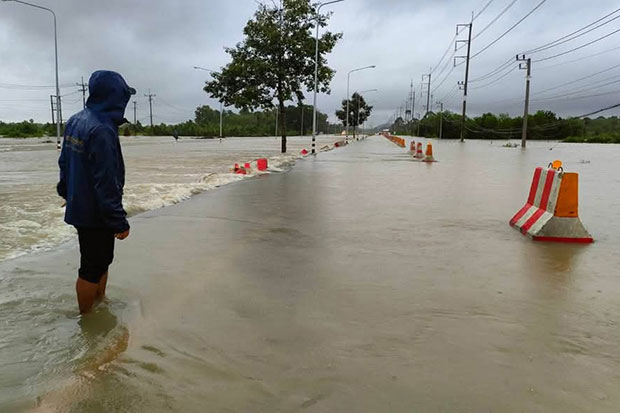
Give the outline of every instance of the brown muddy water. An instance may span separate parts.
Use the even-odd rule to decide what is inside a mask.
[[[116,261],[111,270],[108,302],[86,317],[78,317],[72,291],[77,257],[75,240],[0,263],[0,411],[266,411],[616,411],[620,403],[619,257],[620,147],[532,142],[527,150],[503,148],[499,142],[434,142],[437,164],[421,164],[384,138],[375,137],[298,162],[291,170],[255,177],[199,194],[179,204],[133,216],[131,238],[117,245]],[[508,220],[525,203],[534,167],[561,158],[567,171],[580,172],[581,219],[597,241],[591,246],[535,244],[508,226]],[[156,165],[162,155],[154,153],[151,162]]]

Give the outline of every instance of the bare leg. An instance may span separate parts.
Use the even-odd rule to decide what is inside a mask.
[[[78,278],[76,284],[76,289],[77,297],[79,308],[81,314],[85,314],[89,312],[92,308],[95,302],[97,295],[99,285],[95,283],[91,283],[80,278]]]
[[[108,276],[108,272],[106,272],[102,277],[99,282],[98,284],[96,300],[98,302],[102,301],[105,298],[105,294]]]

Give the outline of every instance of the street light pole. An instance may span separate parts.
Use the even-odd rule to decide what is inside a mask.
[[[220,100],[220,133],[219,138],[222,139],[223,135],[223,102],[224,101]],[[212,73],[221,73],[216,71],[202,67],[198,66],[193,66],[194,69],[206,71]]]
[[[372,69],[376,68],[375,64],[370,66],[363,67],[355,69],[354,69],[348,72],[347,79],[347,92],[346,101],[347,105],[346,110],[347,108],[346,119],[346,138],[348,138],[349,134],[349,116],[350,106],[349,102],[350,84],[350,75],[354,72],[355,72],[367,69]]]
[[[314,84],[313,109],[313,116],[312,139],[312,150],[311,152],[314,156],[316,153],[315,149],[317,122],[317,101],[318,79],[318,70],[319,48],[319,25],[320,11],[322,7],[330,4],[339,3],[345,0],[334,0],[332,1],[326,2],[318,5],[317,11],[316,24],[315,49],[315,61]]]
[[[379,90],[377,89],[368,89],[370,90],[366,90],[359,92],[358,91],[357,106],[357,114],[356,129],[359,125],[360,104],[359,102],[360,98],[363,93],[376,92]]]
[[[60,97],[59,80],[58,57],[57,27],[57,20],[54,11],[48,8],[20,0],[1,0],[4,1],[11,1],[29,6],[40,9],[50,12],[53,16],[54,24],[54,33],[55,55],[55,59],[56,103],[56,109],[57,113],[56,120],[57,144],[57,150],[61,149],[60,139],[61,129],[61,120]]]

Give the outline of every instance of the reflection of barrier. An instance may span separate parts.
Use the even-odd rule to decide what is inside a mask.
[[[426,153],[424,159],[421,161],[426,162],[436,162],[436,161],[433,156],[433,151],[432,144],[429,142],[427,145]]]
[[[559,168],[536,168],[532,182],[527,202],[523,208],[510,220],[510,225],[536,241],[543,241],[577,243],[592,243],[593,239],[581,222],[578,215],[578,173],[564,173],[558,164],[553,164]]]

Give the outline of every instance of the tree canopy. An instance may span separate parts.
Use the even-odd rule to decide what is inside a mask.
[[[337,111],[335,113],[339,120],[341,120],[344,127],[348,124],[349,128],[353,127],[353,133],[356,134],[356,130],[358,126],[363,124],[369,117],[372,111],[373,107],[367,104],[363,96],[355,92],[349,100],[347,105],[347,99],[342,100],[342,109]],[[347,106],[349,110],[349,118],[347,123]]]
[[[219,72],[213,74],[213,80],[207,83],[204,90],[212,96],[221,100],[225,105],[247,110],[274,108],[277,101],[282,142],[282,152],[286,152],[286,136],[287,128],[285,102],[295,100],[301,103],[304,99],[304,91],[312,91],[314,87],[315,49],[315,42],[311,32],[316,26],[325,27],[331,14],[318,14],[317,9],[318,4],[313,4],[306,0],[283,0],[281,8],[274,5],[260,4],[252,19],[248,21],[243,31],[245,39],[234,47],[225,49],[232,61]],[[338,33],[324,32],[319,40],[318,79],[318,90],[325,93],[330,93],[329,85],[334,74],[333,70],[328,67],[325,56],[332,51],[342,34]]]

